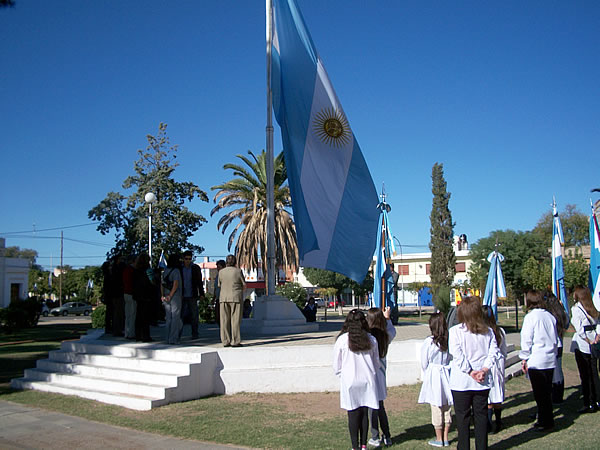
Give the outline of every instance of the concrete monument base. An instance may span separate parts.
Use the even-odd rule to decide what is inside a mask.
[[[245,319],[242,323],[242,335],[245,330],[267,335],[274,335],[300,333],[318,331],[318,327],[317,323],[307,323],[306,319],[295,303],[284,297],[276,295],[271,296],[263,296],[256,299],[253,306],[253,318],[249,319]]]

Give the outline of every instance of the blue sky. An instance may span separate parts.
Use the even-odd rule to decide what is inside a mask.
[[[362,0],[297,0],[378,187],[385,183],[389,203],[391,227],[406,252],[427,250],[431,204],[431,167],[436,161],[444,164],[456,234],[466,233],[471,243],[497,229],[531,230],[556,196],[560,211],[569,202],[588,214],[591,187],[600,187],[599,165],[600,121],[600,3],[595,1],[452,1],[366,2]],[[167,123],[171,143],[179,145],[177,179],[194,182],[212,197],[211,187],[231,177],[221,167],[249,149],[259,151],[265,147],[266,101],[264,1],[216,0],[186,1],[130,0],[125,2],[17,0],[15,8],[0,9],[0,133],[0,157],[2,161],[0,233],[8,244],[38,250],[42,266],[58,265],[60,228],[64,229],[64,262],[76,267],[101,263],[114,240],[95,231],[95,226],[67,227],[90,223],[86,213],[111,191],[122,191],[121,183],[132,171],[137,149],[146,147],[146,134],[155,134],[160,122]],[[210,220],[194,235],[193,242],[206,247],[205,256],[227,255],[227,238],[215,230],[218,217],[209,218],[211,205],[197,201],[190,207]],[[276,130],[275,151],[281,151],[281,138]]]

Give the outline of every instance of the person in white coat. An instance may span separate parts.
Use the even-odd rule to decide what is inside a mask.
[[[507,354],[506,334],[503,328],[497,326],[495,316],[491,307],[483,305],[483,316],[486,323],[493,331],[500,353],[491,368],[492,385],[488,399],[488,429],[498,433],[502,427],[501,415],[503,402],[505,397],[505,365]],[[496,420],[495,427],[492,427],[492,415]]]
[[[348,425],[353,449],[366,448],[368,427],[368,408],[378,409],[379,405],[377,394],[376,374],[380,367],[377,340],[368,332],[369,328],[364,313],[357,309],[353,309],[348,314],[334,346],[333,365],[334,371],[340,378],[340,408],[347,410],[348,418]]]
[[[423,374],[423,382],[418,400],[419,403],[428,403],[431,407],[432,424],[437,438],[428,442],[431,445],[436,447],[449,446],[448,435],[451,423],[451,406],[453,402],[449,379],[450,375],[450,363],[451,357],[448,351],[448,329],[444,316],[439,312],[431,315],[429,321],[429,325],[432,335],[426,338],[421,347],[421,367]]]
[[[457,313],[459,324],[449,329],[449,351],[452,357],[450,376],[450,385],[453,397],[458,435],[458,450],[465,450],[470,448],[470,432],[469,428],[472,410],[475,426],[475,441],[477,450],[486,449],[488,444],[487,421],[487,408],[489,392],[492,382],[489,372],[498,356],[499,351],[493,331],[484,322],[482,312],[482,305],[479,296],[465,297],[458,306]]]
[[[371,445],[377,447],[381,445],[382,441],[385,446],[390,446],[392,443],[387,414],[384,405],[384,401],[387,396],[386,376],[387,362],[386,358],[389,345],[396,335],[396,330],[391,321],[391,310],[389,306],[384,309],[376,308],[370,308],[367,312],[366,318],[369,326],[370,332],[376,339],[378,344],[379,358],[381,364],[376,376],[377,386],[377,393],[379,404],[379,409],[373,409],[369,408],[369,416],[371,427],[371,437],[368,442]],[[379,425],[381,425],[382,437],[379,436]]]
[[[571,352],[574,352],[582,386],[583,404],[583,408],[579,410],[579,413],[590,413],[598,411],[600,407],[598,403],[600,400],[600,385],[598,373],[598,359],[594,357],[591,353],[590,345],[598,342],[600,335],[600,327],[598,324],[598,318],[599,314],[593,303],[589,289],[580,287],[575,289],[573,296],[576,303],[571,310],[571,322],[575,330],[572,340],[571,347]]]
[[[524,318],[521,333],[521,349],[519,353],[522,363],[523,371],[528,374],[537,406],[537,416],[538,420],[534,425],[534,429],[541,431],[549,431],[553,429],[554,423],[552,401],[552,381],[554,369],[556,365],[557,352],[559,342],[556,330],[556,321],[552,314],[545,309],[545,304],[542,293],[535,291],[529,291],[526,296],[528,308],[528,312]]]

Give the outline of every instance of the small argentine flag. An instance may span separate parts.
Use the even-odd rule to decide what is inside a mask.
[[[594,212],[594,208],[592,204],[592,210],[590,220],[590,258],[589,281],[589,288],[593,295],[593,302],[596,309],[600,309],[600,229],[597,218]]]
[[[285,160],[292,201],[301,266],[322,268],[343,274],[360,283],[365,278],[375,249],[378,217],[378,197],[370,172],[341,105],[331,83],[295,0],[273,0],[273,14],[274,28],[272,58],[272,86],[274,114],[281,128]]]
[[[553,227],[552,250],[552,292],[562,303],[568,318],[570,316],[567,296],[564,281],[564,272],[562,250],[562,246],[564,243],[563,231],[557,209],[555,200],[553,200]]]
[[[167,267],[167,263],[165,258],[164,255],[164,251],[161,251],[161,254],[159,260],[158,267],[162,269],[164,269]]]
[[[88,279],[87,287],[88,289],[92,289],[94,284],[92,279]]]

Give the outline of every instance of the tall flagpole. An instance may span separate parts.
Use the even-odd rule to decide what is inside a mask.
[[[266,50],[267,66],[267,115],[266,138],[266,147],[267,159],[266,163],[267,189],[267,272],[266,280],[267,296],[275,295],[275,243],[274,232],[275,228],[274,211],[274,168],[273,137],[272,111],[271,68],[271,59],[273,30],[272,25],[273,20],[272,5],[272,0],[266,0],[266,38],[267,46]]]

